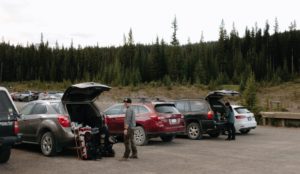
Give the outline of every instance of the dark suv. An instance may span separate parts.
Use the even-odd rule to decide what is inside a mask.
[[[208,134],[212,137],[218,137],[220,134],[220,128],[223,127],[222,123],[218,123],[214,118],[214,114],[218,111],[221,115],[225,115],[225,109],[224,102],[220,100],[225,96],[232,96],[239,95],[239,93],[235,91],[225,90],[220,90],[218,91],[213,91],[208,94],[205,99],[189,99],[175,100],[174,102],[176,107],[184,116],[185,123],[186,127],[186,133],[190,139],[201,139],[203,134]]]
[[[0,87],[0,163],[4,163],[8,161],[10,157],[11,150],[11,146],[20,141],[19,127],[18,126],[17,118],[19,114],[11,98],[11,97],[7,91],[4,87]]]
[[[146,145],[149,139],[155,137],[159,137],[165,142],[169,142],[173,140],[176,134],[185,131],[183,116],[175,107],[173,103],[157,101],[141,101],[139,102],[133,102],[131,106],[136,114],[136,118],[135,139],[135,143],[138,145]],[[125,112],[124,103],[120,103],[112,106],[105,111],[106,116],[107,124],[111,133],[117,135],[123,135]]]

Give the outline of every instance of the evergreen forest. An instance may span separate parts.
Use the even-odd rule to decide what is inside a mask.
[[[201,39],[196,43],[189,43],[181,45],[177,38],[177,24],[176,17],[172,24],[173,32],[171,36],[171,42],[167,44],[164,40],[157,37],[155,42],[151,44],[144,44],[134,43],[133,34],[132,29],[124,39],[124,44],[120,46],[101,47],[97,46],[84,47],[71,45],[70,47],[59,46],[58,42],[56,46],[50,47],[47,41],[44,41],[42,35],[40,44],[15,45],[2,41],[0,44],[0,81],[11,82],[30,81],[35,80],[43,82],[58,82],[69,81],[73,82],[86,81],[95,81],[114,86],[119,85],[137,85],[143,83],[155,82],[167,85],[171,83],[185,84],[202,84],[207,85],[212,83],[219,84],[240,84],[246,81],[249,76],[253,73],[257,82],[279,82],[289,81],[299,76],[300,72],[300,31],[296,29],[296,22],[292,23],[288,31],[279,32],[277,22],[271,28],[267,21],[263,29],[256,27],[248,28],[240,35],[233,26],[231,31],[227,32],[222,21],[219,30],[219,38],[217,41],[205,42]]]

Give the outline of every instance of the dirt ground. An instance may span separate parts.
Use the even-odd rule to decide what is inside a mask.
[[[159,174],[168,173],[177,174],[190,173],[213,174],[267,174],[298,174],[300,170],[300,148],[299,150],[300,138],[299,129],[295,128],[281,128],[261,126],[252,131],[247,135],[237,135],[236,141],[223,141],[227,136],[221,136],[218,138],[212,138],[206,137],[201,140],[191,140],[184,137],[176,138],[173,142],[165,143],[159,139],[152,139],[147,146],[139,146],[138,151],[139,159],[134,159],[123,162],[117,161],[121,157],[124,151],[124,146],[122,142],[115,144],[114,147],[116,154],[116,158],[106,158],[96,161],[85,161],[77,159],[76,151],[68,149],[54,157],[46,157],[41,154],[38,146],[30,145],[20,146],[13,149],[11,157],[7,164],[0,164],[0,174],[15,174],[19,173],[26,174],[40,173],[47,174],[79,174],[86,173],[91,174],[95,173],[116,174]]]

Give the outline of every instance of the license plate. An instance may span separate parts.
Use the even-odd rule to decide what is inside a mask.
[[[177,123],[177,119],[171,119],[169,120],[170,124],[176,124]]]
[[[251,121],[252,119],[252,117],[248,117],[248,121]]]

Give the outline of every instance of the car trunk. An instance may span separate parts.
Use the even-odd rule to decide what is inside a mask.
[[[172,127],[173,126],[177,126],[181,124],[182,124],[183,120],[180,119],[183,119],[182,113],[181,115],[177,109],[176,109],[174,104],[156,104],[155,107],[155,111],[159,114],[157,115],[160,121],[161,120],[163,122],[164,126]]]
[[[66,108],[70,118],[71,122],[75,123],[76,124],[82,124],[82,126],[98,127],[101,128],[102,126],[103,118],[98,109],[94,104],[94,102],[99,95],[103,92],[105,91],[109,91],[111,88],[105,85],[100,84],[92,82],[87,82],[89,83],[84,83],[73,85],[66,90],[62,98],[62,101]]]
[[[223,102],[221,101],[220,100],[224,98],[226,96],[236,96],[240,95],[240,93],[236,91],[228,90],[219,90],[217,91],[213,91],[208,94],[205,99],[210,103],[211,108],[214,112],[218,112],[222,115],[225,114],[225,106]]]

